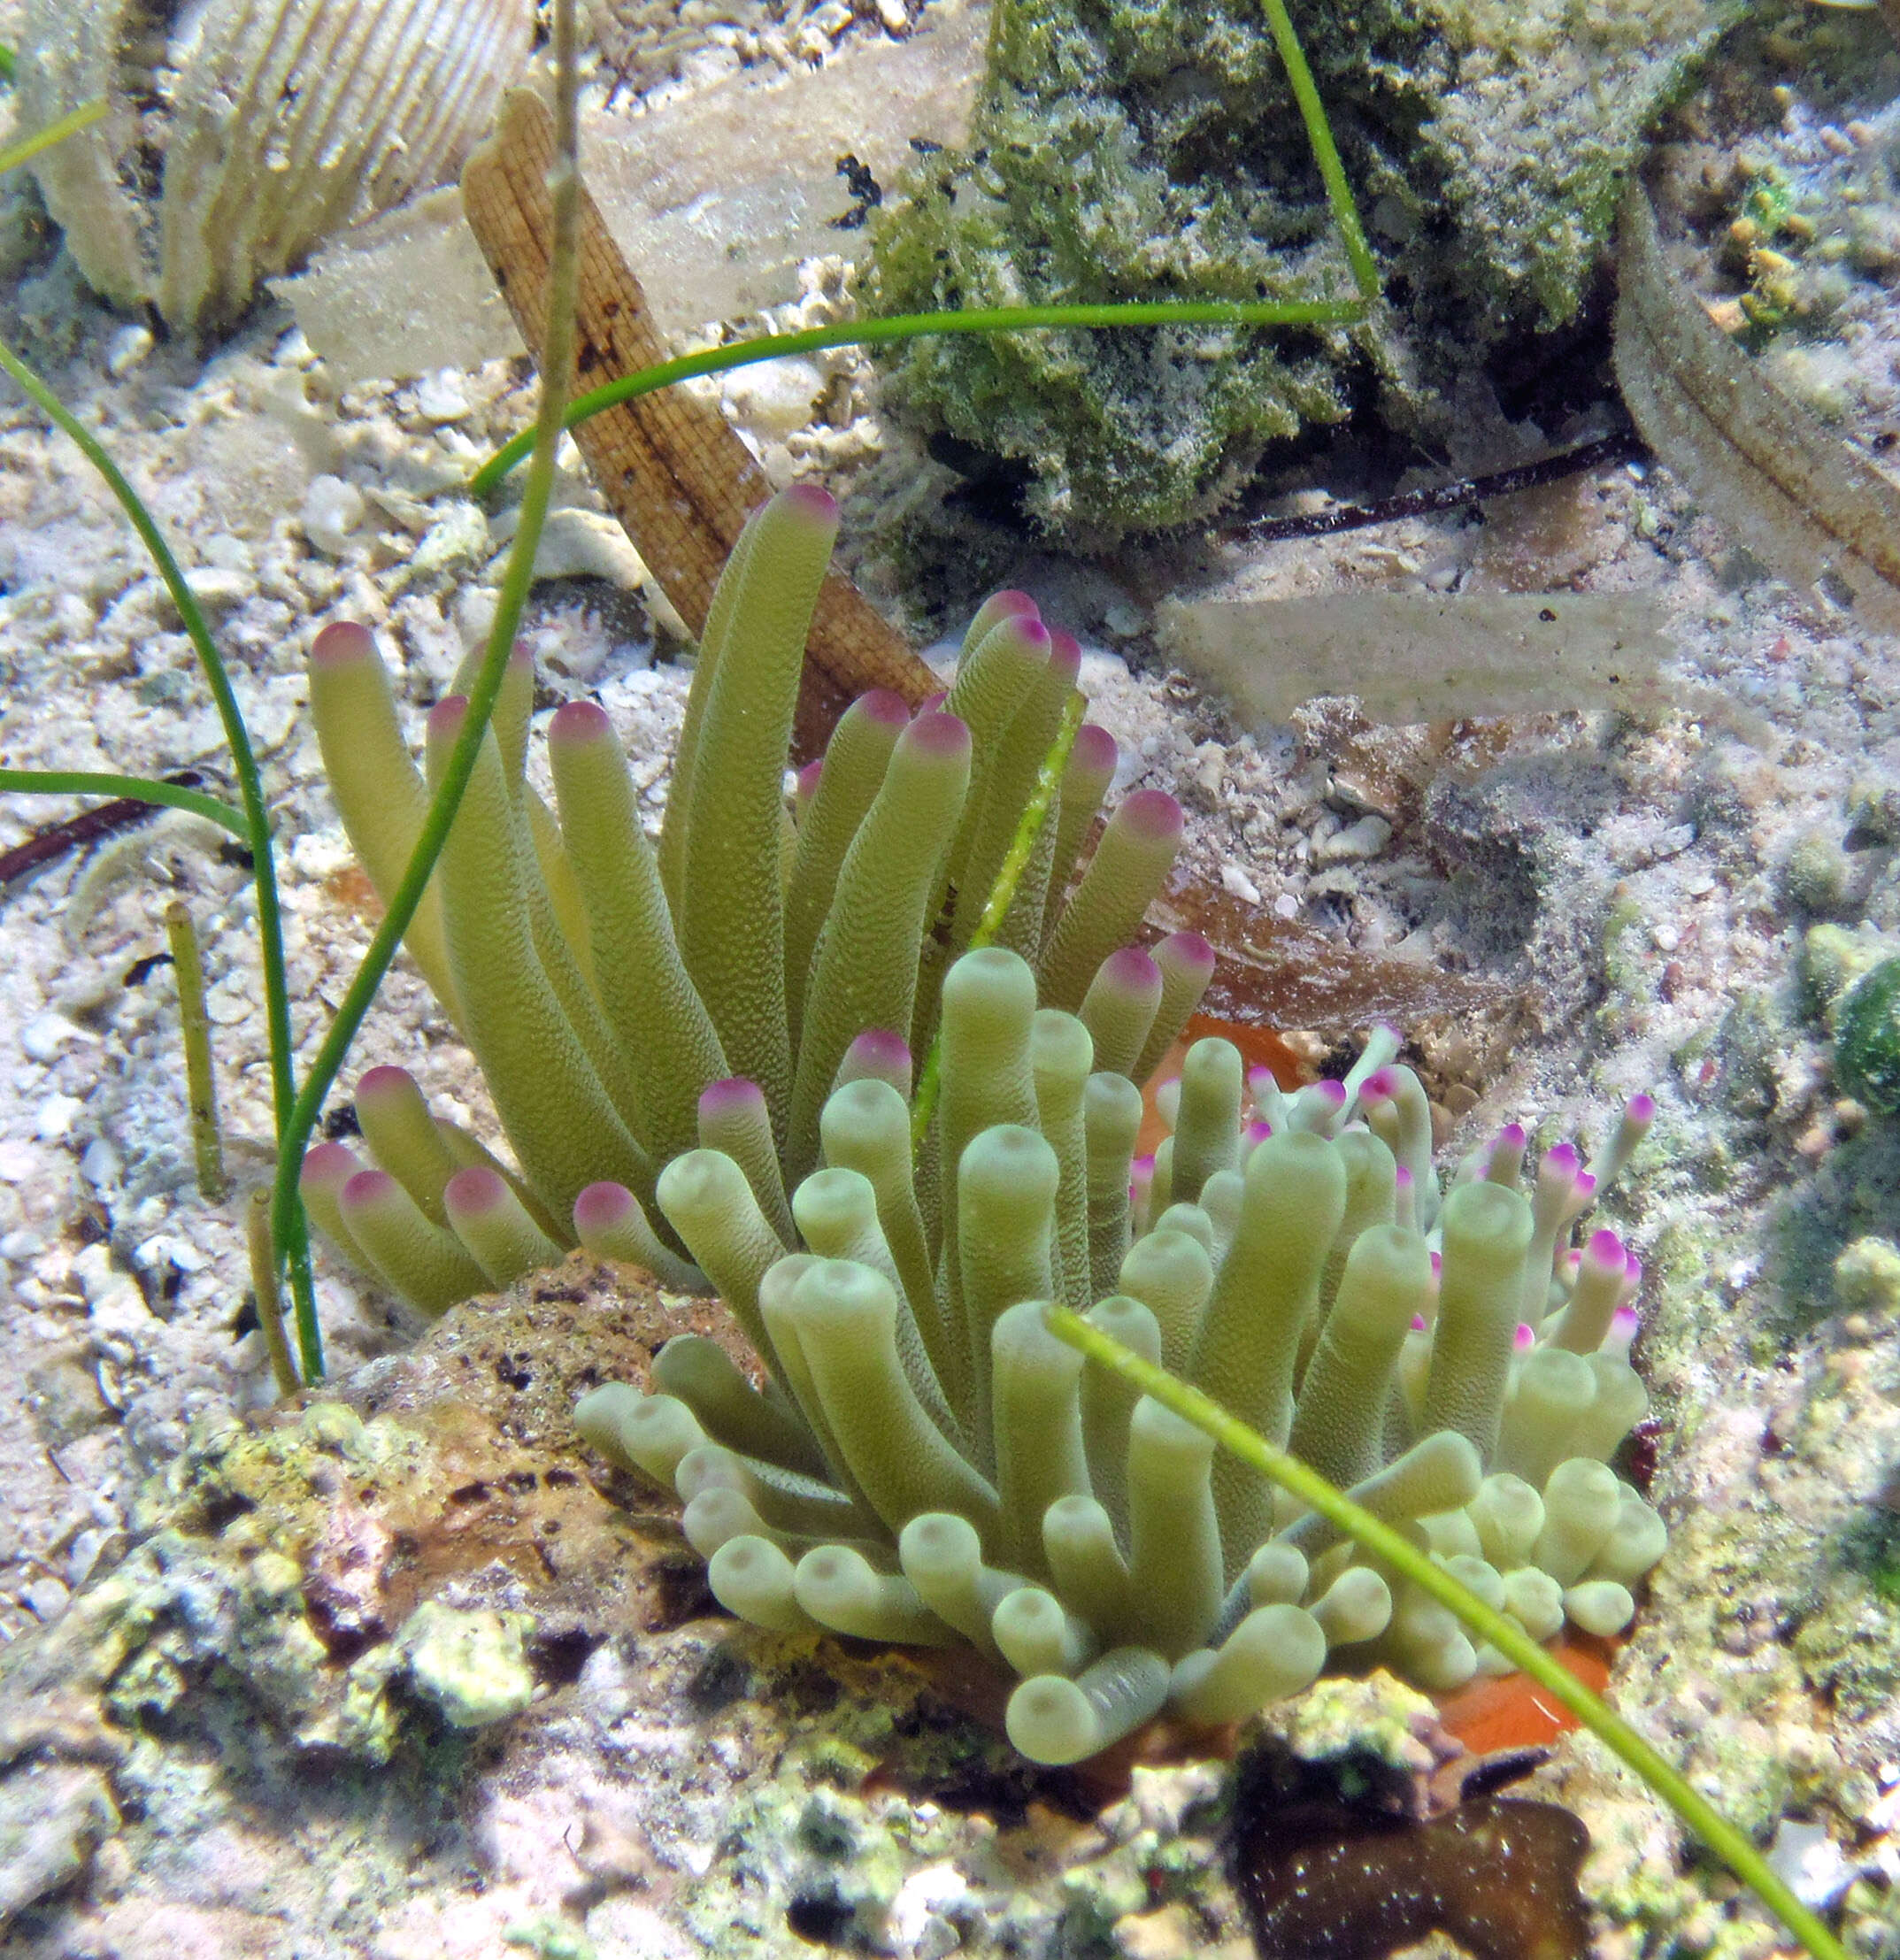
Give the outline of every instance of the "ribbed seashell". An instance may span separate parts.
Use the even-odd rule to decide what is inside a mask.
[[[239,312],[261,280],[288,269],[328,232],[452,176],[525,64],[533,35],[534,0],[204,0],[173,10],[146,0],[27,0],[18,81],[20,129],[31,130],[101,95],[111,104],[105,119],[43,154],[35,165],[43,196],[82,274],[101,295],[123,306],[150,303],[173,328],[206,328]]]

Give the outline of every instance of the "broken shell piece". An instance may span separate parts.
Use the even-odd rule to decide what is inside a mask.
[[[284,271],[327,233],[452,175],[527,58],[534,17],[532,0],[221,0],[178,12],[167,40],[165,14],[139,0],[27,0],[18,79],[20,127],[28,132],[100,96],[110,104],[104,119],[45,152],[35,164],[42,192],[81,273],[101,295],[122,306],[151,303],[174,328],[207,327],[240,311],[259,280]]]

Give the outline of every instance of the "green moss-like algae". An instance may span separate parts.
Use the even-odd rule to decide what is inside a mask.
[[[1886,1116],[1900,1112],[1900,957],[1883,960],[1863,975],[1838,1003],[1835,1011],[1835,1072],[1842,1087],[1870,1108]]]
[[[1388,304],[1364,328],[1319,333],[1204,328],[933,338],[909,343],[896,361],[896,400],[917,425],[1032,473],[1028,507],[1046,529],[1083,542],[1177,524],[1213,509],[1271,442],[1343,419],[1370,387],[1387,421],[1424,440],[1445,434],[1445,386],[1505,341],[1571,321],[1590,287],[1622,181],[1649,120],[1737,6],[1658,0],[1629,4],[1373,0],[1343,10],[1296,1],[1291,10],[1379,257]],[[873,307],[889,312],[959,305],[1179,297],[1293,299],[1350,296],[1350,282],[1302,126],[1256,0],[997,0],[988,78],[967,151],[928,155],[874,234]]]

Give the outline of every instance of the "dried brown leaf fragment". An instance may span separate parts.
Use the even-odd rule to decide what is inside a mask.
[[[1850,450],[1781,390],[1719,327],[1671,260],[1649,192],[1638,180],[1627,193],[1619,234],[1614,365],[1629,412],[1655,451],[1765,565],[1798,588],[1832,574],[1848,588],[1866,620],[1884,631],[1900,630],[1900,486]]]

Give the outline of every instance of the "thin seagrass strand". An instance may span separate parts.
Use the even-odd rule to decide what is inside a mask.
[[[305,1227],[296,1185],[302,1160],[327,1095],[422,898],[473,772],[532,583],[534,562],[553,488],[562,419],[572,389],[575,275],[580,208],[574,0],[553,0],[556,163],[549,175],[551,224],[547,331],[543,338],[542,397],[518,521],[480,674],[469,696],[464,725],[442,769],[414,853],[304,1078],[278,1123],[278,1164],[272,1203],[272,1228],[278,1258],[288,1257],[296,1286],[298,1332],[306,1380],[323,1373],[321,1339],[305,1248]],[[285,1071],[290,1066],[287,1016],[281,1039]],[[263,871],[259,868],[260,926],[265,925]]]
[[[1845,1948],[1776,1874],[1759,1850],[1648,1742],[1504,1613],[1493,1608],[1417,1548],[1404,1533],[1374,1517],[1296,1457],[1239,1421],[1210,1397],[1172,1377],[1067,1309],[1050,1307],[1046,1317],[1051,1332],[1199,1428],[1262,1478],[1271,1480],[1373,1556],[1389,1564],[1557,1698],[1678,1814],[1792,1931],[1815,1960],[1849,1960]]]

